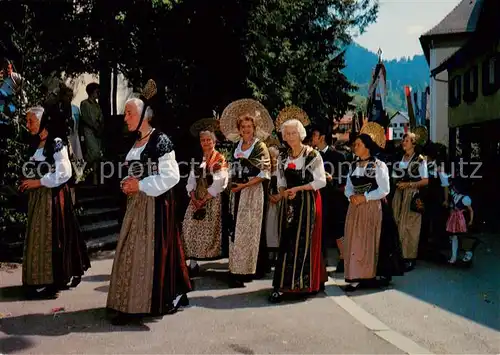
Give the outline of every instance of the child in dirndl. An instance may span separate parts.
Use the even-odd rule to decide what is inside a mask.
[[[457,259],[459,247],[459,242],[458,237],[464,235],[468,232],[468,228],[473,224],[474,212],[472,208],[472,202],[470,197],[459,192],[457,186],[453,186],[450,190],[450,214],[447,221],[446,230],[450,235],[451,249],[451,258],[447,261],[451,264],[454,264]],[[462,260],[465,264],[471,261],[473,256],[473,250],[467,250],[469,248],[462,248],[466,250]],[[468,223],[464,215],[466,211],[469,213]]]

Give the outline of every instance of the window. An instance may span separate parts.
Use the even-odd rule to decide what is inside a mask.
[[[454,107],[458,106],[461,102],[461,89],[462,79],[460,75],[458,75],[454,77],[449,81],[448,102],[448,103],[450,107]]]
[[[488,66],[489,70],[488,71],[489,75],[488,82],[490,85],[494,85],[495,83],[495,71],[496,73],[495,67],[497,58],[493,57],[489,59],[488,64],[489,64]]]
[[[464,82],[463,99],[466,103],[472,103],[476,100],[478,92],[478,66],[473,66],[465,73],[463,78]]]
[[[488,96],[494,94],[500,87],[500,54],[497,53],[490,56],[483,62],[482,67],[482,91],[484,96]]]

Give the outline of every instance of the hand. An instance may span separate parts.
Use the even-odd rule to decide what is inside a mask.
[[[276,204],[281,200],[282,196],[279,194],[275,194],[277,195],[271,195],[270,198],[270,202],[274,204]]]
[[[34,189],[38,188],[42,186],[40,180],[30,179],[26,179],[28,180],[23,180],[19,187],[19,189],[22,193],[23,192],[27,190]]]
[[[448,208],[449,206],[449,205],[448,201],[444,201],[442,205],[443,207]]]
[[[289,199],[294,199],[298,191],[301,191],[296,187],[294,187],[292,188],[284,191],[287,193]]]
[[[232,192],[235,193],[236,193],[247,187],[247,185],[245,184],[236,184],[238,183],[234,184],[233,185],[231,189]]]
[[[131,195],[139,192],[139,183],[138,179],[131,177],[129,177],[121,183],[121,188],[123,192],[127,195]]]
[[[350,198],[350,202],[356,206],[366,202],[366,197],[363,195],[357,194],[359,195],[352,195]]]
[[[326,174],[326,178],[327,182],[331,182],[333,180],[333,176],[331,174],[327,173]]]
[[[281,198],[284,199],[288,199],[288,195],[287,190],[281,190],[280,193]]]
[[[473,220],[470,220],[468,224],[469,227],[471,227],[473,223]]]
[[[396,185],[398,189],[405,189],[409,187],[409,183],[405,182],[398,182],[400,183],[396,183],[398,184]]]

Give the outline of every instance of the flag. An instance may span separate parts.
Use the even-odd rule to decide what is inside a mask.
[[[388,127],[386,131],[386,140],[388,141],[392,141],[393,139],[393,129],[392,127]]]

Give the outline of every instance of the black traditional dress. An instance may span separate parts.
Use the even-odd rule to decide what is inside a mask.
[[[175,216],[175,201],[172,189],[179,181],[179,170],[172,144],[169,137],[154,129],[147,144],[141,147],[131,149],[126,158],[128,175],[139,179],[139,192],[128,197],[127,207],[120,234],[113,266],[107,304],[108,308],[127,314],[143,314],[162,315],[173,310],[173,302],[176,298],[190,291],[191,287],[178,225]]]
[[[346,163],[345,156],[328,145],[324,150],[320,151],[323,161],[326,173],[330,174],[332,177],[331,181],[327,181],[325,188],[320,189],[323,207],[323,249],[333,246],[332,239],[341,239],[344,235],[345,219],[348,207],[348,202],[345,197],[343,191],[349,169],[349,165]]]
[[[29,197],[27,231],[24,251],[23,266],[23,285],[30,286],[54,286],[58,289],[65,287],[71,277],[81,277],[90,266],[86,245],[80,232],[79,226],[72,203],[70,191],[67,183],[71,177],[71,165],[68,155],[68,149],[61,139],[56,138],[51,146],[37,149],[30,161],[26,166],[25,178],[34,179],[40,179],[42,187],[28,191]]]
[[[295,198],[283,200],[281,205],[279,223],[280,244],[273,282],[273,287],[281,292],[291,292],[312,293],[320,290],[327,277],[322,255],[322,209],[321,196],[318,190],[326,186],[326,177],[322,160],[320,154],[308,146],[302,155],[296,159],[290,158],[287,152],[281,154],[278,165],[279,169],[278,187],[287,189],[308,184],[312,186],[313,190],[297,192]]]

